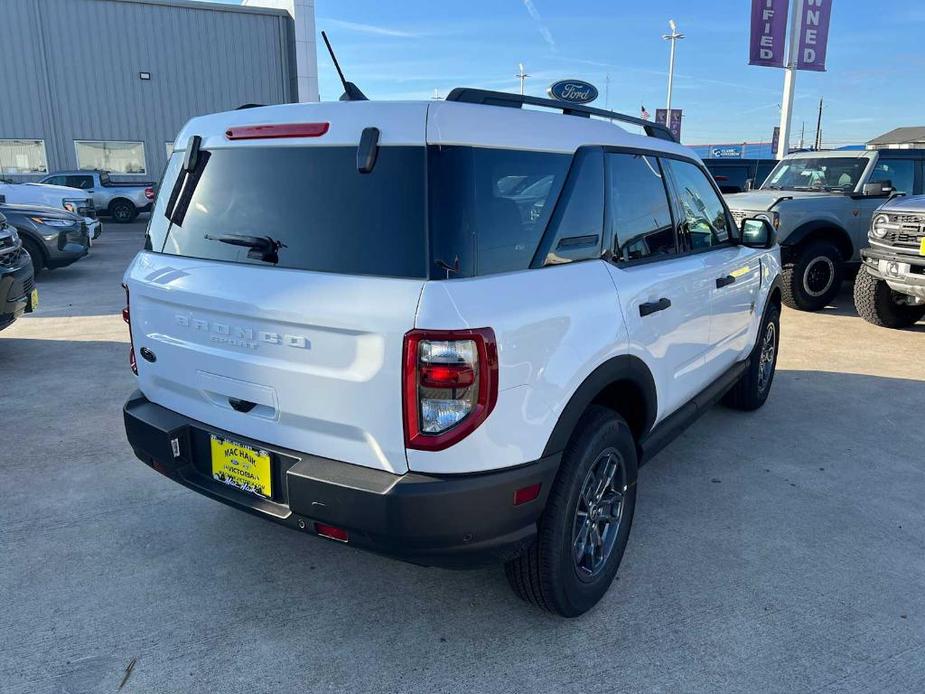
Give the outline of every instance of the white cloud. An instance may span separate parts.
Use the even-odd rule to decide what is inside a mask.
[[[537,28],[544,40],[552,50],[556,50],[557,47],[554,39],[550,31],[544,22],[539,12],[536,8],[532,0],[523,0],[524,5],[537,27]]]
[[[421,34],[385,27],[341,20],[329,18],[318,18],[319,27],[332,26],[355,32],[384,36],[399,38],[419,38]]]

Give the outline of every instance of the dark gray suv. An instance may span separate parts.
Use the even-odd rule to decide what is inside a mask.
[[[0,330],[9,326],[24,312],[33,310],[37,305],[37,293],[34,287],[33,268],[28,254],[23,251],[20,238],[16,229],[8,224],[4,216],[0,213]]]
[[[48,207],[26,205],[0,204],[0,211],[6,218],[8,223],[17,229],[24,249],[31,258],[36,276],[44,268],[51,269],[65,266],[75,262],[88,254],[90,241],[87,226],[83,217],[66,211]]]

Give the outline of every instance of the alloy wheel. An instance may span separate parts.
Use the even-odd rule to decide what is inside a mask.
[[[614,547],[623,518],[624,499],[627,489],[626,467],[622,455],[614,448],[607,448],[599,454],[586,476],[581,486],[574,519],[572,539],[572,553],[574,565],[579,578],[586,581],[595,578],[603,570]]]
[[[763,392],[769,384],[774,372],[777,337],[776,325],[773,323],[768,323],[763,340],[759,356],[758,377],[758,388],[759,392]]]

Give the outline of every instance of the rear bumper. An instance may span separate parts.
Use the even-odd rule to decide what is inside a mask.
[[[557,471],[560,455],[554,455],[520,467],[487,473],[440,477],[409,472],[398,475],[276,447],[210,427],[148,401],[138,390],[125,403],[124,416],[127,438],[138,458],[161,473],[194,490],[219,501],[313,535],[319,522],[349,531],[349,544],[417,564],[465,568],[511,559],[521,553],[535,538],[537,523]],[[263,499],[211,479],[209,435],[213,433],[273,453],[273,500]],[[541,483],[539,498],[516,507],[513,503],[514,490]],[[179,443],[179,456],[174,458],[171,441]]]

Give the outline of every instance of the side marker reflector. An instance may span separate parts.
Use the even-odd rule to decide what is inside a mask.
[[[541,488],[541,483],[537,483],[515,490],[513,502],[515,506],[521,505],[534,500],[539,496]]]
[[[347,531],[341,528],[321,523],[315,522],[315,531],[319,536],[346,543],[350,539]]]

